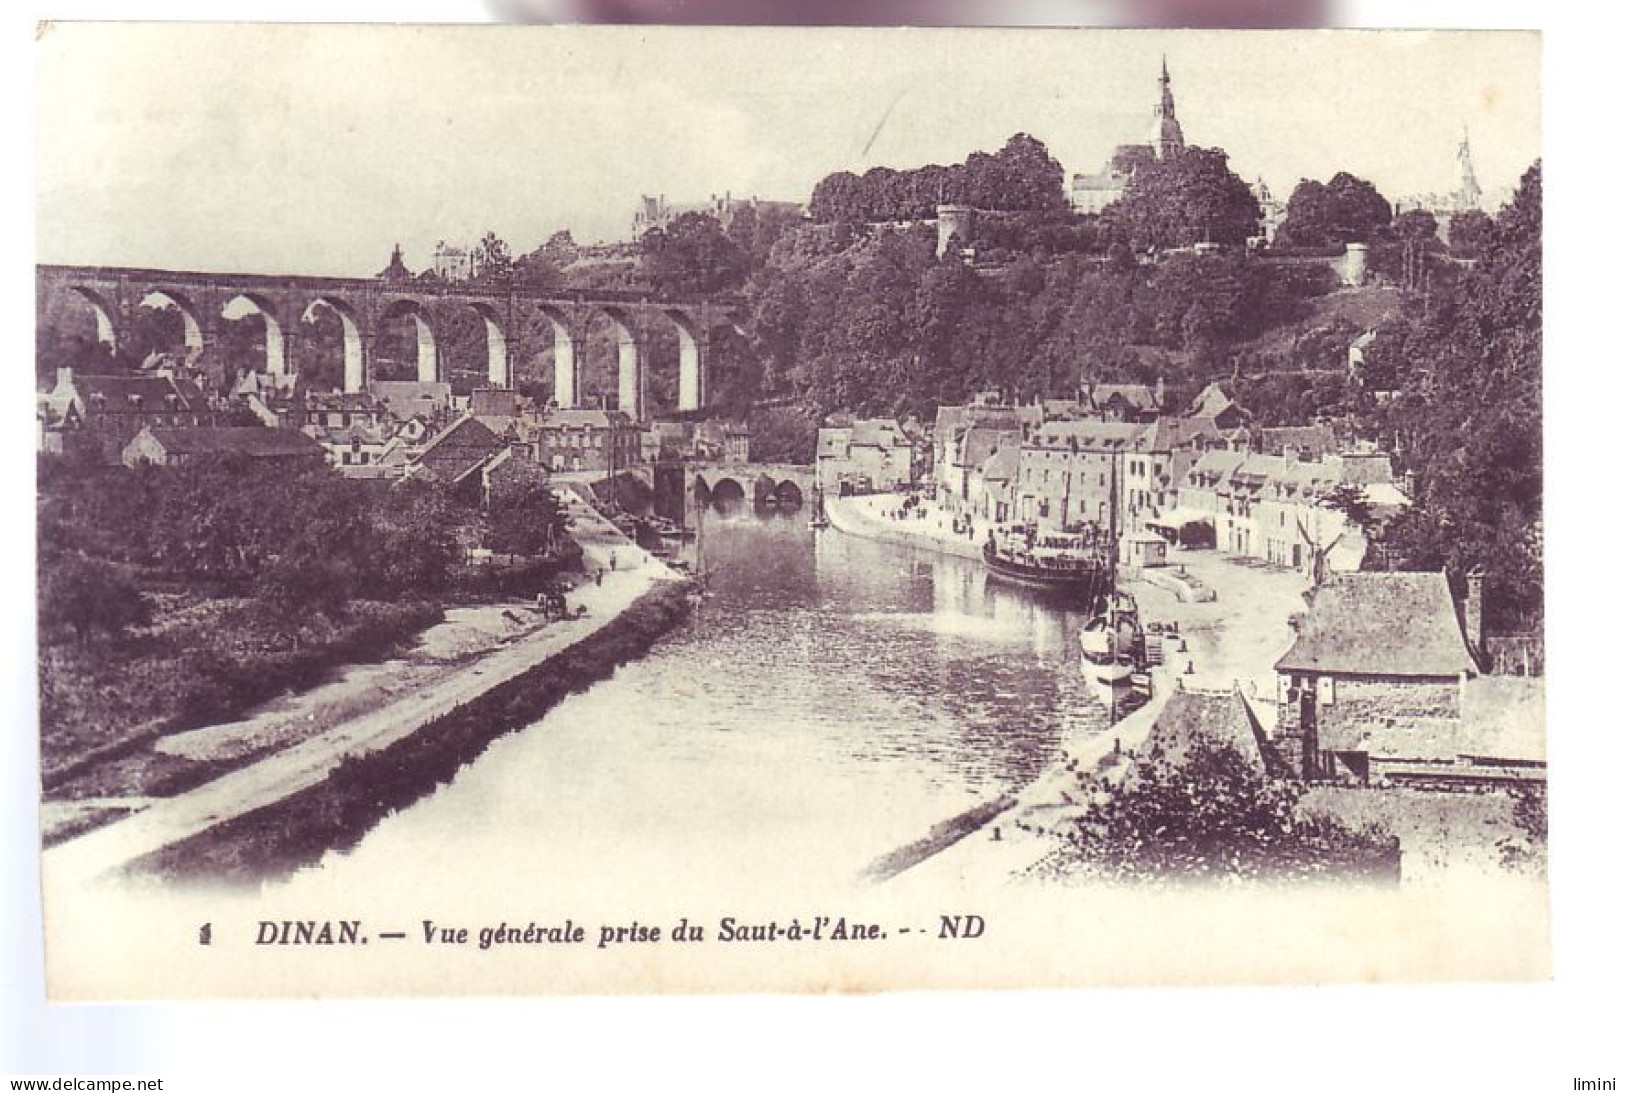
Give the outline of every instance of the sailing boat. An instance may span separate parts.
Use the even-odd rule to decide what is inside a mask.
[[[1110,503],[1110,526],[1107,571],[1107,589],[1101,610],[1086,623],[1080,639],[1082,671],[1096,690],[1113,720],[1133,709],[1151,696],[1144,635],[1137,606],[1132,596],[1117,587],[1117,569],[1120,546],[1117,518],[1117,486],[1118,458],[1114,455]]]
[[[814,530],[819,530],[829,527],[830,523],[825,508],[823,489],[821,485],[814,485],[812,513],[809,520],[809,527]]]

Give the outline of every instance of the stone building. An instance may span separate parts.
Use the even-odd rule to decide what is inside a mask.
[[[88,451],[104,463],[119,463],[126,445],[145,428],[205,427],[218,424],[219,413],[196,384],[165,367],[151,372],[112,374],[77,373],[71,368],[59,368],[54,388],[39,399],[41,449],[62,452],[76,449]]]
[[[1159,78],[1159,96],[1152,113],[1151,129],[1147,143],[1118,146],[1109,162],[1098,173],[1073,175],[1070,198],[1074,211],[1086,214],[1097,214],[1121,197],[1136,171],[1147,163],[1171,158],[1184,152],[1185,144],[1182,128],[1178,120],[1165,56]]]
[[[447,486],[460,487],[490,460],[507,447],[506,442],[472,414],[465,414],[432,438],[413,459],[408,477],[421,477]]]
[[[627,415],[617,410],[571,408],[551,411],[535,428],[534,441],[536,459],[551,472],[582,472],[614,473],[637,465],[642,459],[642,432]]]
[[[730,192],[721,195],[713,194],[704,202],[681,203],[668,201],[664,194],[656,196],[643,195],[632,220],[632,237],[639,240],[649,230],[667,226],[678,217],[686,213],[697,213],[715,218],[725,230],[730,227],[738,214],[747,207],[759,213],[771,212],[799,218],[805,215],[805,207],[797,202],[765,200],[755,196],[735,199]]]
[[[122,461],[128,468],[144,464],[171,467],[235,457],[261,462],[314,465],[322,462],[323,448],[310,438],[294,430],[256,426],[148,427],[143,428],[122,450]]]
[[[1294,645],[1276,662],[1278,711],[1275,741],[1282,757],[1295,773],[1307,778],[1382,778],[1387,768],[1455,754],[1468,682],[1478,673],[1444,572],[1351,573],[1332,576],[1308,595],[1309,610],[1299,621]]]
[[[913,440],[894,418],[839,420],[820,428],[817,451],[818,486],[831,496],[854,493],[897,492],[911,489],[916,482],[919,462]]]
[[[1114,518],[1112,506],[1115,499],[1119,530],[1124,530],[1123,462],[1139,450],[1150,427],[1143,424],[1086,420],[1045,422],[1030,433],[1022,445],[1017,493],[1017,519],[1045,529],[1068,530],[1092,524],[1106,528]]]

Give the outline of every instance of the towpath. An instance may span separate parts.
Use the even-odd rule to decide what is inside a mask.
[[[44,883],[73,888],[222,823],[276,803],[325,781],[343,761],[381,750],[596,633],[659,582],[679,579],[677,574],[622,535],[570,488],[560,495],[574,522],[573,536],[582,547],[587,566],[604,570],[603,583],[587,582],[570,594],[570,607],[584,606],[585,616],[559,621],[448,674],[431,686],[344,721],[315,736],[177,796],[154,800],[139,812],[48,849],[43,856]]]

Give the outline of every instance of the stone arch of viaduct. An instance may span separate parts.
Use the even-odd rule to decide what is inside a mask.
[[[126,268],[40,265],[36,268],[40,313],[47,321],[67,307],[89,307],[95,318],[98,338],[115,348],[143,302],[156,297],[182,314],[188,355],[195,359],[210,354],[228,315],[259,313],[265,322],[265,371],[278,374],[289,372],[302,322],[327,308],[343,325],[344,390],[364,390],[372,373],[375,344],[389,326],[410,321],[417,334],[417,377],[422,380],[444,379],[436,328],[453,310],[472,311],[485,326],[488,381],[495,387],[513,387],[515,363],[546,346],[552,349],[555,399],[562,408],[580,404],[588,329],[596,320],[610,323],[615,336],[618,407],[640,421],[646,415],[647,340],[658,323],[675,329],[678,346],[678,411],[694,411],[706,406],[710,333],[717,325],[736,323],[743,308],[735,297],[681,297],[634,291],[550,292],[518,286],[503,288],[444,282],[216,273]]]

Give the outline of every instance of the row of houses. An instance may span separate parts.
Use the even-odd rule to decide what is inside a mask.
[[[1409,504],[1388,456],[1368,446],[1342,443],[1329,425],[1256,428],[1222,383],[1207,386],[1182,415],[1167,412],[1165,390],[1144,385],[1104,384],[1084,388],[1076,398],[1012,405],[989,393],[961,406],[942,406],[929,431],[890,419],[830,420],[818,435],[818,479],[828,493],[922,490],[957,516],[997,524],[1021,524],[1054,531],[1077,531],[1088,525],[1116,526],[1126,541],[1159,539],[1194,546],[1208,546],[1294,568],[1354,569],[1366,550],[1366,530],[1332,502],[1353,497],[1378,523]]]
[[[289,437],[306,437],[337,471],[350,477],[393,479],[419,473],[445,445],[466,444],[471,420],[496,439],[479,443],[511,447],[550,472],[606,473],[663,459],[744,462],[750,458],[750,432],[742,424],[719,421],[654,422],[643,428],[619,411],[587,408],[560,409],[540,406],[513,389],[484,389],[457,397],[448,383],[379,380],[358,392],[320,391],[303,387],[295,377],[245,372],[221,395],[211,396],[184,369],[165,364],[148,370],[121,374],[76,373],[70,368],[60,369],[52,390],[39,393],[36,418],[39,451],[57,454],[80,451],[102,462],[180,462],[206,457],[236,443],[252,459],[275,450],[288,457],[313,450]],[[280,433],[278,442],[256,435],[255,431]]]

